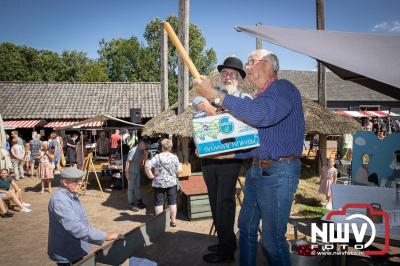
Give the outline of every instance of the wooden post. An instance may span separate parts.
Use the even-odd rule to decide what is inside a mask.
[[[161,94],[161,110],[164,111],[169,108],[168,89],[168,37],[165,29],[163,25],[161,23],[160,36],[160,72]]]
[[[326,101],[325,74],[325,68],[319,61],[318,64],[318,100],[321,105],[325,108],[327,107]],[[325,29],[325,25],[324,20],[325,22],[324,9],[324,0],[316,0],[316,10],[317,20],[316,18],[317,26],[317,30],[323,30]]]
[[[256,47],[257,51],[258,49],[262,49],[262,39],[258,38],[256,38]],[[260,22],[256,24],[256,26],[260,26],[263,24]]]
[[[188,68],[183,62],[181,57],[179,57],[178,66],[179,64],[178,75],[178,114],[184,113],[185,108],[189,107],[189,73]],[[189,53],[189,0],[179,0],[179,21],[178,34],[181,42],[186,51]],[[180,144],[182,150],[183,162],[188,162],[188,143],[187,139],[181,139],[181,146]]]
[[[326,78],[325,67],[318,61],[318,100],[319,104],[326,108],[327,108],[326,95]],[[317,30],[325,30],[324,2],[325,0],[316,0],[316,16]],[[327,157],[327,136],[320,133],[319,139],[319,143],[321,158],[324,159]]]

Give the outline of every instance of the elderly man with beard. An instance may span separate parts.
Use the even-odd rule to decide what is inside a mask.
[[[207,186],[209,199],[213,218],[218,237],[218,244],[210,246],[207,249],[212,253],[204,254],[203,260],[210,263],[220,263],[233,260],[236,247],[236,237],[234,231],[235,213],[236,209],[235,200],[235,196],[236,184],[242,162],[240,159],[229,159],[223,160],[208,158],[202,159],[202,171]],[[249,98],[251,101],[251,96],[242,92],[238,89],[238,85],[241,80],[245,78],[246,74],[243,68],[243,64],[241,60],[235,57],[227,57],[222,65],[218,65],[219,77],[219,85],[217,88],[219,92],[223,92],[241,98]]]
[[[240,265],[256,265],[258,232],[259,223],[262,219],[262,246],[270,265],[292,265],[285,235],[293,198],[298,185],[301,168],[301,162],[299,158],[302,154],[305,128],[305,124],[300,92],[290,81],[283,79],[278,79],[279,62],[277,56],[263,48],[252,52],[248,58],[246,69],[248,81],[257,86],[258,91],[254,100],[247,98],[243,99],[215,90],[212,86],[211,81],[203,77],[192,81],[197,88],[198,94],[208,99],[214,99],[224,108],[230,111],[233,116],[253,126],[257,127],[261,146],[246,152],[239,152],[219,157],[226,158],[253,159],[253,166],[247,171],[244,192],[244,199],[238,220],[240,252]]]

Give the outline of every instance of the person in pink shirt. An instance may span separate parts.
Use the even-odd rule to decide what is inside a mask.
[[[110,139],[111,145],[111,154],[113,154],[118,153],[119,149],[119,143],[121,139],[120,131],[117,129],[114,134],[112,134]]]

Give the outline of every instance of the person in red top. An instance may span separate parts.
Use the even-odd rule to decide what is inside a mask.
[[[118,147],[121,139],[120,130],[116,129],[114,134],[112,134],[110,139],[111,145],[111,154],[113,154],[118,153],[119,149]]]

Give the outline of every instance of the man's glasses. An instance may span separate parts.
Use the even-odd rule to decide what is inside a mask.
[[[235,72],[227,72],[223,71],[219,74],[223,77],[226,78],[226,77],[230,77],[232,79],[238,79],[239,77],[239,73]]]
[[[264,62],[268,62],[268,60],[261,60],[255,59],[251,59],[244,65],[246,66],[250,66],[254,65],[259,62],[261,61]]]

